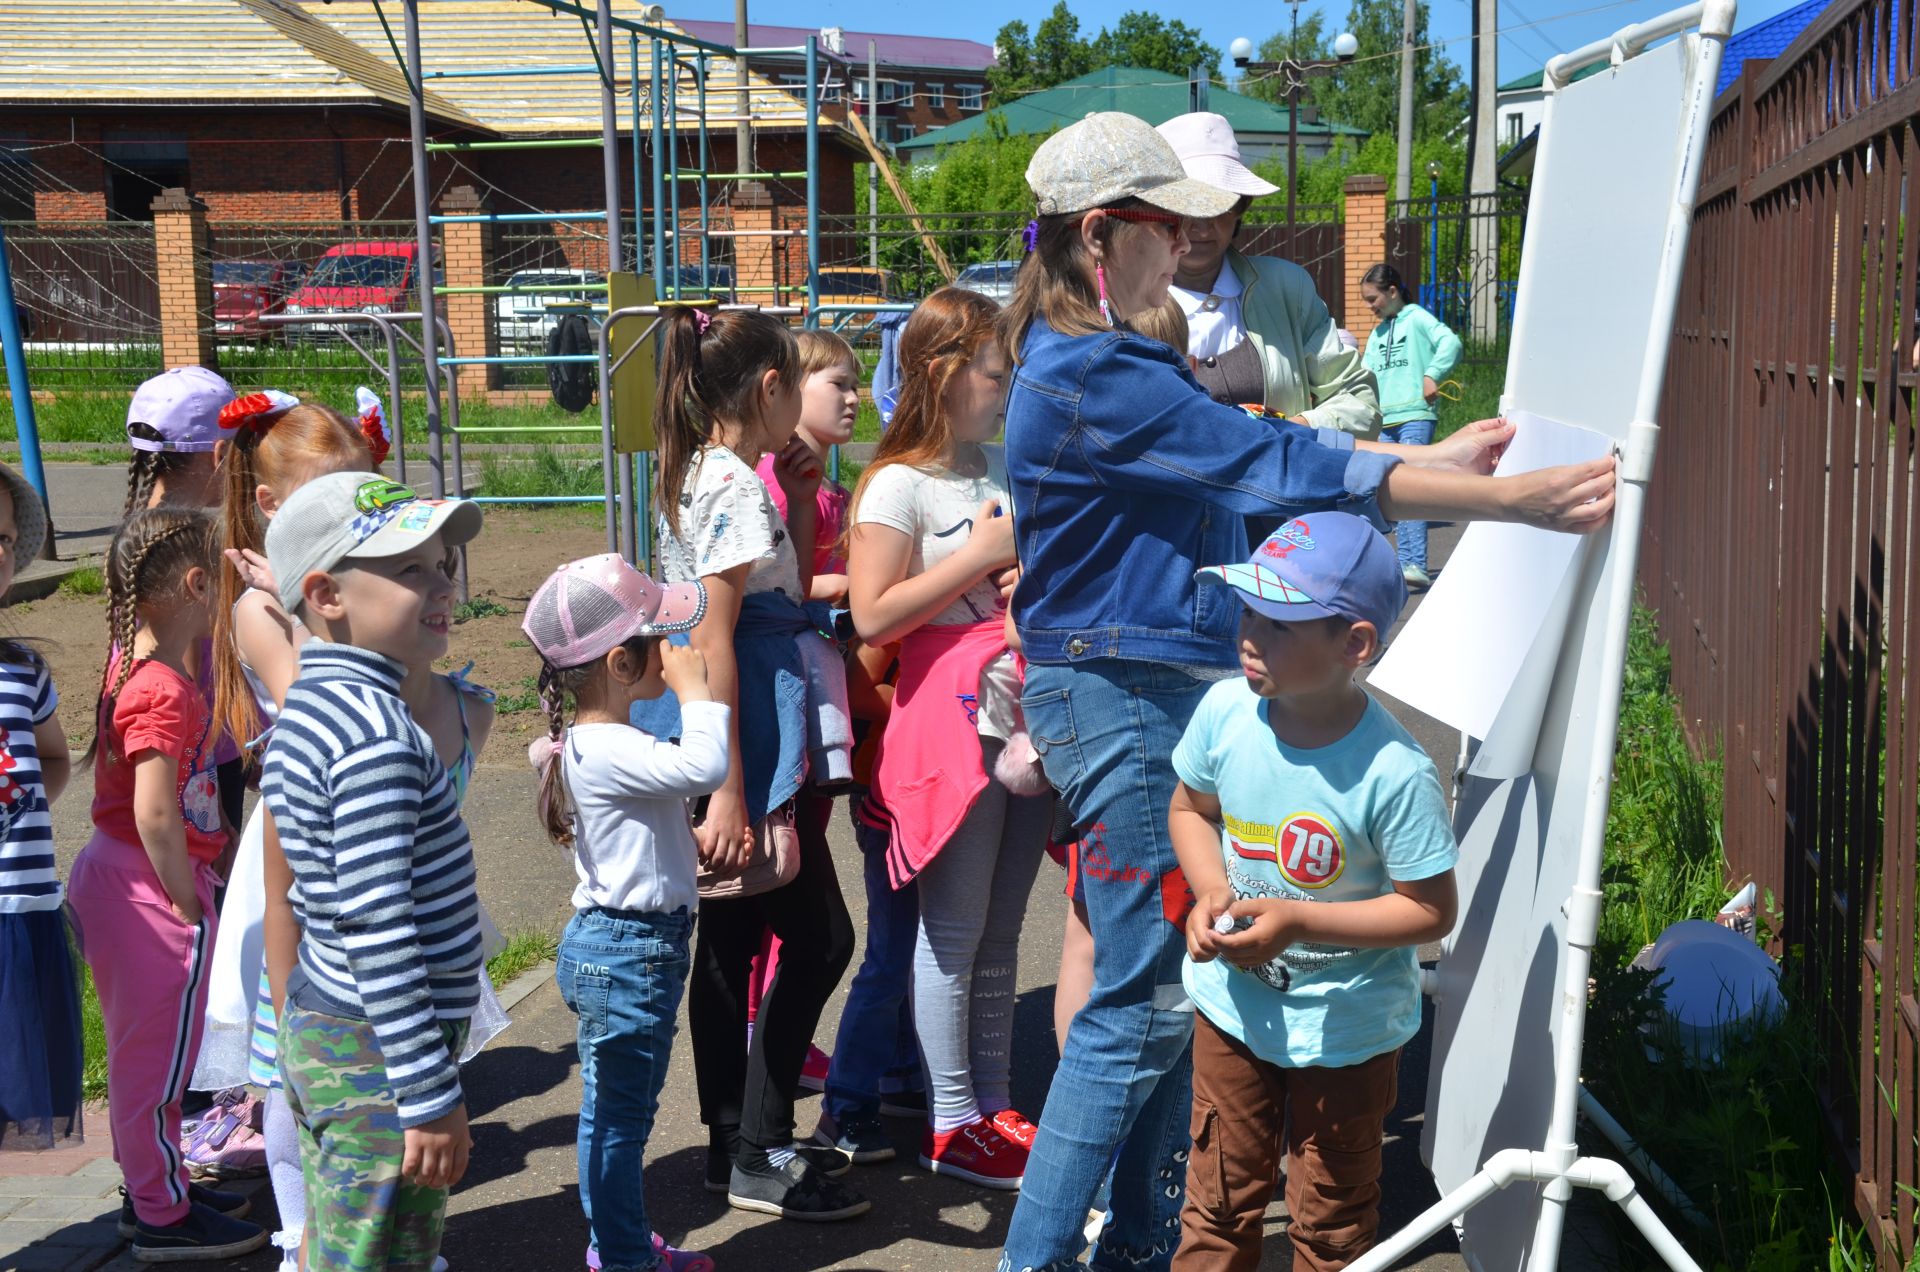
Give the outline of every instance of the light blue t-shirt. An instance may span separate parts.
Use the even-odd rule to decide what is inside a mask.
[[[1452,869],[1458,854],[1437,772],[1417,742],[1381,705],[1370,699],[1362,719],[1344,738],[1326,748],[1302,749],[1281,744],[1268,723],[1267,705],[1241,677],[1215,686],[1204,698],[1173,755],[1174,770],[1190,789],[1218,797],[1223,815],[1222,851],[1231,887],[1240,898],[1277,897],[1306,902],[1353,902],[1389,894],[1394,881],[1418,881]],[[1418,1031],[1420,1007],[1415,948],[1369,949],[1302,943],[1250,972],[1222,960],[1184,964],[1183,981],[1190,998],[1209,1021],[1276,1066],[1351,1066],[1403,1046]]]

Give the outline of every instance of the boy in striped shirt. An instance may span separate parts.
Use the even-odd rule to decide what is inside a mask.
[[[265,544],[282,605],[313,632],[273,732],[260,785],[294,879],[292,902],[303,932],[297,965],[288,980],[279,1038],[285,1088],[300,1131],[310,1208],[306,1226],[309,1272],[427,1271],[438,1251],[448,1190],[464,1173],[471,1143],[456,1063],[477,998],[481,953],[473,856],[453,787],[429,739],[398,695],[403,678],[446,654],[453,597],[453,551],[479,533],[481,512],[473,502],[427,500],[379,476],[345,471],[311,480],[287,500],[270,525]]]

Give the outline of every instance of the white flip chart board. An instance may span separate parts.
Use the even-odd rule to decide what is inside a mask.
[[[1567,960],[1565,903],[1575,887],[1583,820],[1606,787],[1592,784],[1596,747],[1611,749],[1606,649],[1617,535],[1638,535],[1637,523],[1586,539],[1482,523],[1471,526],[1421,609],[1370,679],[1371,685],[1480,739],[1455,810],[1462,914],[1441,958],[1435,995],[1438,1015],[1422,1150],[1443,1194],[1466,1184],[1498,1149],[1545,1147],[1556,1089],[1555,1054],[1565,1021],[1585,1005],[1562,1001]],[[1504,473],[1600,454],[1625,439],[1665,357],[1672,285],[1684,263],[1685,218],[1673,216],[1676,198],[1691,198],[1696,139],[1688,124],[1709,95],[1718,49],[1703,58],[1703,39],[1687,33],[1549,95],[1530,203],[1503,407],[1519,428]],[[1556,1253],[1533,1250],[1542,1189],[1524,1183],[1498,1193],[1460,1218],[1463,1254],[1479,1272],[1509,1272],[1552,1264]]]

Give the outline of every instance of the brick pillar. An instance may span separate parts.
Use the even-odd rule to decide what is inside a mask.
[[[1360,294],[1360,281],[1370,267],[1387,259],[1386,178],[1371,173],[1348,177],[1344,183],[1345,205],[1344,258],[1345,265],[1344,314],[1346,327],[1363,345],[1376,323]]]
[[[792,281],[779,276],[783,245],[762,231],[778,228],[777,213],[771,192],[763,182],[749,181],[736,184],[732,200],[732,230],[753,232],[734,239],[735,285],[742,303],[769,305],[777,303],[776,293],[768,289]],[[778,302],[793,303],[791,296],[779,296]],[[698,254],[694,252],[691,259],[697,264]],[[692,232],[697,234],[697,222]]]
[[[217,355],[213,331],[213,307],[205,204],[179,188],[168,188],[153,201],[156,268],[163,367],[171,368],[193,364],[217,370]]]
[[[461,222],[442,226],[442,248],[447,287],[485,286],[494,282],[494,225],[488,222]],[[499,296],[484,294],[454,294],[444,298],[444,312],[458,356],[495,356],[500,353],[499,328],[494,319]],[[451,188],[441,198],[441,213],[448,215],[472,215],[489,210],[475,187],[464,185]],[[500,367],[491,365],[463,365],[455,369],[461,393],[480,393],[500,385]]]

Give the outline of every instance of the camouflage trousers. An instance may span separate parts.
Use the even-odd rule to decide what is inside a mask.
[[[307,1211],[307,1272],[429,1272],[441,1242],[448,1190],[421,1187],[402,1178],[404,1134],[381,1052],[370,1024],[289,1007],[281,1021],[278,1044],[285,1094],[298,1127]],[[450,1051],[457,1056],[465,1043],[466,1021],[443,1025]]]

